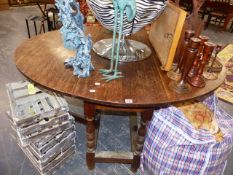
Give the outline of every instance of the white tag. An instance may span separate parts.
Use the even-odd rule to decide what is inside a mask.
[[[133,103],[133,100],[131,99],[125,99],[125,103],[129,103],[127,104],[132,103]]]
[[[99,86],[101,84],[98,82],[96,82],[95,85]]]
[[[93,89],[88,90],[92,93],[94,93],[96,91]]]

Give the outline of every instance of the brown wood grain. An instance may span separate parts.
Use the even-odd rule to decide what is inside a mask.
[[[68,50],[63,47],[63,43],[59,31],[48,32],[48,33],[36,36],[23,42],[15,51],[14,60],[18,69],[27,77],[36,83],[63,94],[79,98],[92,103],[109,106],[116,107],[139,108],[152,107],[168,103],[181,101],[194,98],[206,94],[215,89],[224,81],[224,70],[220,74],[218,80],[207,81],[205,88],[193,88],[191,93],[181,95],[174,92],[169,89],[168,85],[170,81],[167,77],[165,72],[161,71],[159,62],[153,50],[151,57],[143,61],[128,63],[119,63],[119,69],[125,77],[108,82],[101,79],[102,75],[97,71],[101,68],[108,68],[110,61],[98,56],[92,51],[92,62],[95,68],[95,70],[91,72],[91,76],[87,78],[79,78],[73,75],[73,70],[65,67],[63,62],[67,58],[74,55],[74,52]],[[106,38],[112,38],[112,33],[101,27],[87,27],[87,33],[91,33],[94,42]],[[152,48],[148,40],[148,36],[144,30],[143,30],[130,37],[136,40],[141,41],[147,44]],[[126,104],[124,99],[133,99],[133,104]],[[94,82],[100,82],[101,86],[96,86]],[[91,89],[95,89],[95,93],[90,92]]]
[[[8,10],[9,9],[9,5],[7,0],[0,0],[0,11],[3,10]]]

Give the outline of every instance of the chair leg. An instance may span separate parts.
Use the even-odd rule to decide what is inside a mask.
[[[219,23],[217,23],[217,19],[216,17],[215,24],[217,24],[215,31],[216,32],[218,32],[219,28],[219,27],[221,24],[221,19],[219,19]]]
[[[207,20],[205,24],[205,29],[207,29],[211,20],[211,17],[213,16],[209,15],[208,16]]]
[[[45,27],[44,22],[43,20],[42,25],[43,33],[45,33]]]
[[[34,25],[35,33],[37,36],[37,28],[36,23],[37,22],[33,21]]]
[[[51,30],[52,26],[51,28],[51,22],[48,15],[49,12],[47,10],[46,17],[48,29],[48,31],[51,31],[52,29]]]
[[[201,15],[201,19],[203,20],[205,16],[205,15],[204,11]]]
[[[55,31],[56,27],[55,14],[53,12],[53,28]]]
[[[27,30],[28,36],[28,38],[31,38],[30,33],[28,21],[28,19],[25,19],[26,23]]]

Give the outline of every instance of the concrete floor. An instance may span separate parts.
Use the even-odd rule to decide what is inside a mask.
[[[6,112],[9,108],[8,100],[4,84],[20,80],[25,79],[19,72],[15,66],[12,58],[13,58],[14,51],[20,44],[23,40],[27,39],[27,35],[25,23],[25,17],[32,14],[33,15],[40,14],[39,10],[35,7],[19,7],[4,11],[0,11],[0,158],[0,175],[30,175],[37,174],[34,168],[24,155],[16,143],[11,137],[11,129],[6,118]],[[130,170],[130,166],[121,164],[97,164],[95,170],[89,171],[86,166],[85,159],[86,142],[85,133],[85,128],[83,125],[77,124],[77,152],[75,156],[63,166],[57,170],[55,174],[63,175],[84,175],[88,174],[105,175],[115,175],[113,174],[128,175],[133,174]],[[118,117],[113,115],[112,116],[104,119],[100,124],[106,126],[101,129],[100,136],[97,149],[104,150],[117,150],[121,149],[126,151],[130,149],[129,142],[129,133],[128,129],[129,122],[127,117]],[[211,28],[203,32],[203,33],[209,36],[214,42],[224,44],[229,43],[233,43],[233,34],[226,32],[216,33]],[[231,166],[233,163],[233,152],[229,159],[229,163],[224,174],[229,175],[233,175],[233,169]],[[232,106],[228,104],[222,103],[221,105],[230,112],[232,112]],[[116,126],[113,121],[117,119],[120,124]],[[120,131],[116,135],[115,130]]]

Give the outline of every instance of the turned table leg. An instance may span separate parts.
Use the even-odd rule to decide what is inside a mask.
[[[153,110],[149,110],[141,112],[141,120],[140,127],[138,131],[138,133],[136,145],[136,149],[133,154],[134,154],[133,159],[133,164],[131,166],[131,170],[134,172],[136,172],[140,165],[140,156],[143,148],[146,132],[146,123],[150,120],[151,120],[153,112]]]
[[[89,170],[90,170],[94,169],[95,165],[95,152],[96,146],[95,129],[95,122],[94,120],[96,111],[95,106],[95,105],[87,103],[84,102],[84,114],[87,121],[86,128],[87,147],[86,158],[86,162]]]

